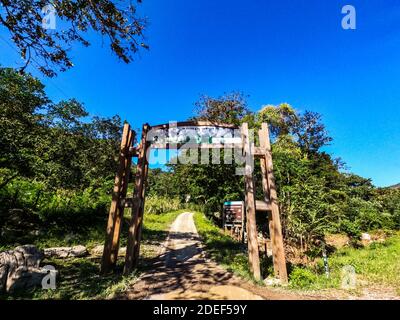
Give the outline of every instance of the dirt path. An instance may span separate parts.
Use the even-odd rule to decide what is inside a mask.
[[[124,299],[152,299],[156,300],[191,299],[226,299],[230,300],[239,299],[243,300],[284,299],[310,299],[311,297],[288,294],[256,286],[235,276],[205,257],[201,247],[201,242],[194,223],[192,213],[186,212],[179,215],[172,225],[167,239],[160,250],[160,255],[153,264],[153,271],[143,274],[139,279],[125,294]]]

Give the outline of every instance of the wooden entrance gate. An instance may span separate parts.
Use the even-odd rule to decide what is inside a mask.
[[[228,143],[232,148],[241,148],[243,157],[252,157],[260,159],[262,175],[262,183],[264,198],[262,202],[255,199],[255,190],[252,163],[246,162],[244,175],[245,181],[245,213],[248,248],[249,265],[255,279],[260,280],[261,276],[257,236],[256,215],[256,209],[268,212],[268,221],[271,240],[275,276],[280,278],[282,283],[287,283],[287,273],[278,202],[273,169],[269,132],[267,124],[263,123],[258,133],[260,145],[256,147],[249,134],[248,124],[244,123],[240,128],[233,125],[198,121],[191,121],[166,124],[151,127],[147,124],[143,124],[141,139],[138,146],[133,146],[134,134],[128,123],[124,125],[120,149],[118,170],[116,175],[106,232],[106,239],[103,254],[101,268],[102,273],[109,273],[115,266],[117,261],[121,224],[125,207],[132,207],[124,269],[124,275],[131,273],[138,263],[145,201],[145,183],[147,179],[148,172],[150,148],[182,149],[193,147],[190,143],[183,141],[172,141],[165,137],[166,131],[175,128],[186,130],[188,128],[211,128],[232,130],[240,129],[240,136],[239,141],[232,141]],[[133,198],[127,198],[127,191],[130,171],[133,157],[137,157],[137,166],[135,176]],[[219,141],[198,141],[195,147],[213,149],[220,149],[227,148],[227,144]]]

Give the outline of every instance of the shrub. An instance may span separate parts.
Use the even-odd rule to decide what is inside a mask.
[[[30,181],[26,179],[15,179],[0,190],[0,229],[11,218],[11,214],[17,210],[23,211],[24,215],[35,223],[39,227],[45,227],[52,226],[58,229],[67,231],[81,229],[92,226],[99,222],[103,222],[107,215],[107,209],[111,199],[109,192],[109,188],[110,184],[106,182],[100,187],[90,187],[83,190],[72,190],[62,189],[52,190],[46,189],[45,184],[35,181]]]
[[[289,279],[289,283],[292,288],[299,288],[301,289],[306,288],[310,288],[317,280],[317,275],[308,269],[301,268],[297,267],[296,266],[290,274]]]
[[[167,212],[174,211],[181,209],[183,207],[178,198],[171,198],[160,196],[155,195],[151,195],[151,196],[146,197],[145,206],[145,212],[148,213],[159,214]]]

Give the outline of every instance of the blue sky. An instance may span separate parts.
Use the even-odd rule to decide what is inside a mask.
[[[117,113],[137,128],[144,122],[155,124],[176,120],[183,120],[192,115],[194,102],[203,94],[218,96],[231,91],[241,91],[249,95],[249,106],[255,111],[265,104],[289,103],[298,110],[312,110],[322,114],[324,123],[334,140],[328,150],[333,156],[342,158],[353,173],[372,178],[376,185],[383,186],[400,183],[400,92],[399,87],[400,65],[400,3],[395,0],[342,1],[330,0],[275,0],[271,1],[185,0],[155,1],[144,0],[138,12],[149,18],[149,24],[146,35],[150,50],[141,52],[130,65],[124,64],[111,54],[106,40],[91,34],[87,37],[93,42],[89,48],[73,47],[71,53],[75,67],[51,80],[45,78],[32,69],[33,73],[39,75],[47,85],[47,93],[54,101],[74,97],[83,102],[91,113],[105,116]],[[0,30],[0,63],[4,66],[16,66],[21,60],[3,40],[9,37],[5,31]],[[341,29],[342,7],[347,4],[354,5],[357,13],[357,30],[345,30]]]

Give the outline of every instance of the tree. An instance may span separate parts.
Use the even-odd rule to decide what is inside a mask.
[[[293,133],[293,129],[295,125],[299,120],[298,116],[296,112],[288,103],[283,103],[277,106],[267,105],[262,107],[258,114],[258,121],[268,123],[272,136],[276,138],[284,136],[289,135]]]
[[[220,97],[215,98],[204,95],[195,103],[195,115],[193,118],[197,120],[204,120],[217,123],[225,123],[237,125],[247,120],[251,120],[251,113],[247,105],[246,97],[242,93],[234,92]]]
[[[117,116],[109,118],[90,117],[82,104],[74,99],[52,103],[44,93],[44,87],[42,83],[28,74],[20,74],[14,70],[2,68],[0,72],[0,145],[1,154],[0,159],[0,186],[3,187],[15,177],[31,178],[45,182],[49,188],[68,188],[83,189],[99,180],[111,179],[115,172],[121,127],[121,119]]]
[[[141,41],[146,23],[145,19],[137,18],[136,7],[131,1],[93,0],[52,0],[49,7],[49,1],[41,0],[37,1],[15,0],[0,0],[1,7],[0,16],[0,24],[10,32],[12,40],[17,47],[22,58],[26,61],[21,70],[25,69],[31,63],[35,64],[41,72],[50,77],[55,76],[58,70],[63,71],[73,66],[69,53],[70,48],[72,43],[76,42],[86,46],[90,45],[89,41],[84,38],[83,34],[91,30],[107,37],[112,51],[127,64],[133,59],[132,54],[138,51],[140,47],[148,47]],[[49,8],[53,9],[60,22],[55,30],[43,28],[43,19]]]
[[[309,155],[317,153],[322,147],[328,145],[332,140],[332,138],[328,136],[325,126],[322,122],[321,115],[315,112],[307,111],[303,113],[299,113],[287,103],[283,103],[277,106],[269,105],[263,107],[259,112],[257,116],[259,122],[266,122],[269,124],[272,135],[276,140],[285,136],[290,136],[297,141],[298,146]]]
[[[169,165],[173,173],[171,181],[183,201],[190,194],[190,201],[199,204],[205,205],[205,209],[207,213],[212,213],[220,210],[223,201],[239,199],[243,198],[243,189],[244,183],[241,176],[236,175],[236,164],[223,164],[224,151],[220,150],[221,164],[211,164],[212,152],[209,153],[210,159],[209,164],[171,164]],[[192,120],[204,120],[216,123],[222,123],[233,124],[237,126],[244,122],[249,122],[251,127],[254,122],[254,114],[249,110],[245,96],[241,93],[233,92],[216,98],[207,96],[201,96],[199,100],[195,104],[195,114]]]
[[[40,156],[37,162],[36,173],[42,180],[46,180],[49,186],[56,188],[81,189],[102,181],[112,178],[116,171],[117,152],[120,138],[121,126],[121,119],[117,116],[106,118],[95,117],[90,118],[83,105],[76,100],[72,99],[51,106],[46,116],[46,138],[42,137],[36,147],[36,151]]]
[[[296,137],[300,147],[308,153],[310,154],[318,152],[322,147],[328,145],[332,140],[332,138],[328,136],[324,125],[321,120],[321,115],[315,112],[305,111],[294,124],[293,132]]]
[[[176,187],[171,187],[171,183],[173,179],[172,173],[168,171],[164,171],[160,168],[155,168],[153,169],[149,169],[148,174],[147,182],[146,191],[149,196],[154,195],[160,196],[168,198],[172,198],[178,194]]]
[[[18,175],[29,176],[33,175],[33,166],[35,155],[32,151],[35,147],[36,137],[42,135],[42,128],[40,124],[44,117],[43,114],[48,107],[50,102],[44,92],[44,86],[36,79],[28,75],[21,75],[17,73],[12,69],[4,68],[0,68],[0,148],[1,152],[0,161],[0,166],[2,170],[2,184],[7,183],[9,180]]]

